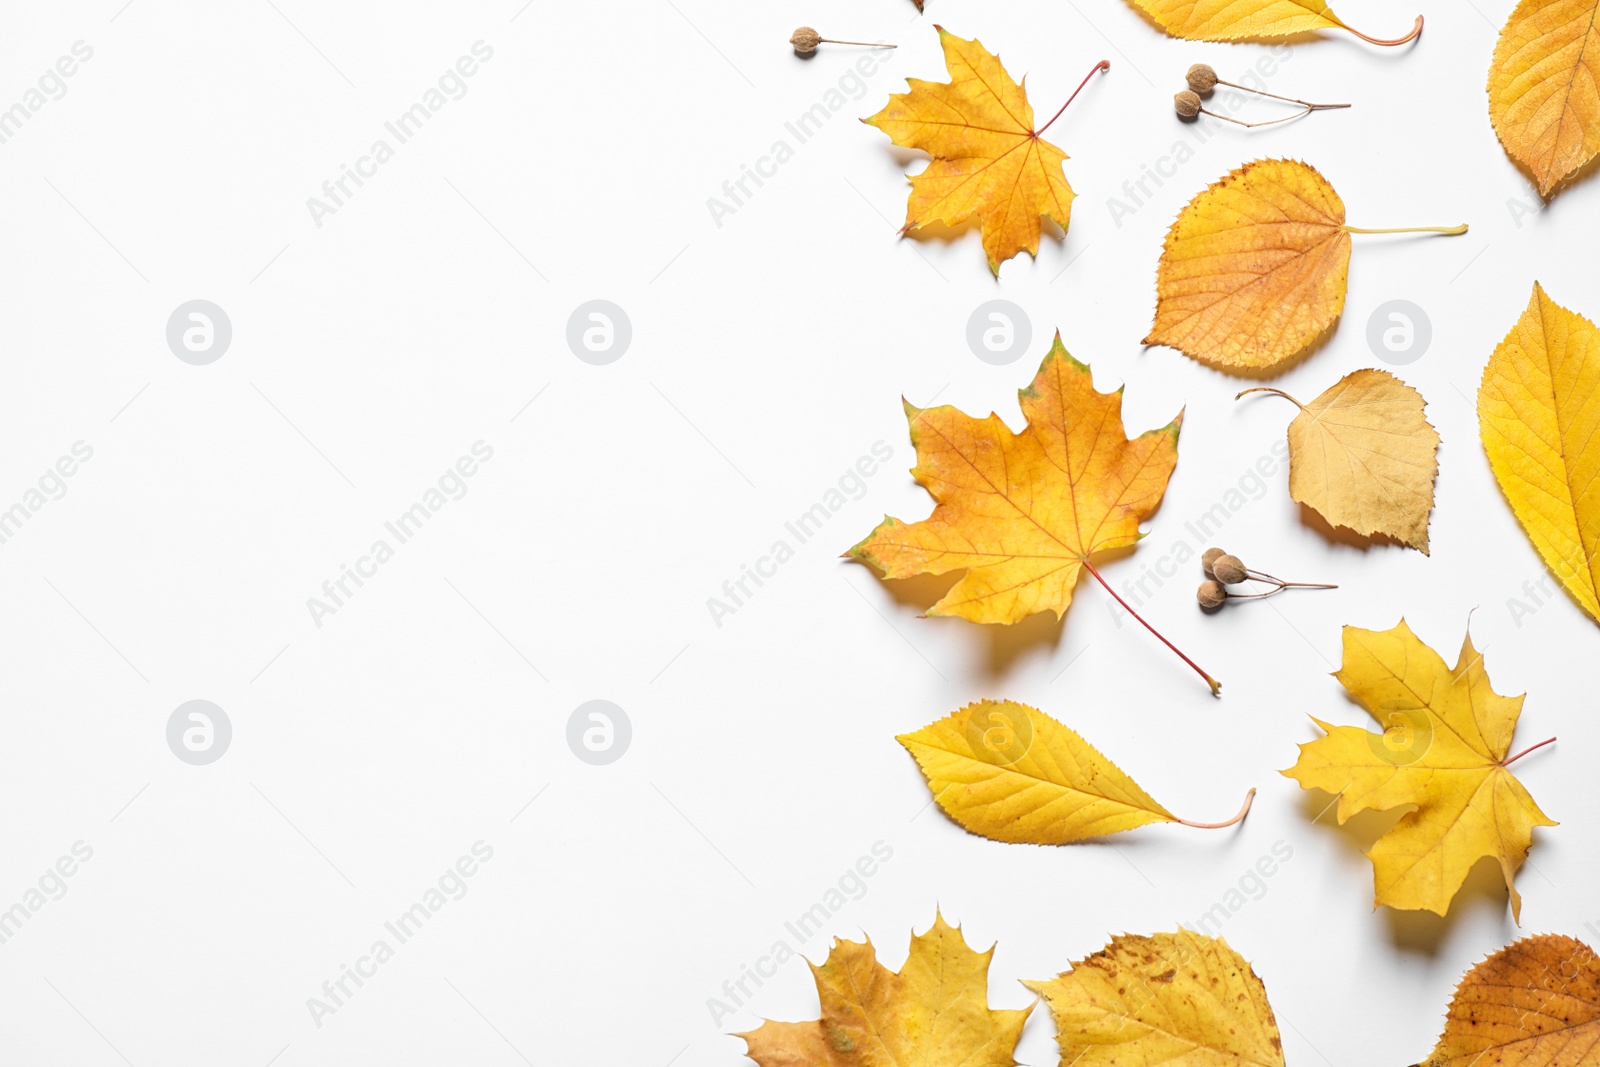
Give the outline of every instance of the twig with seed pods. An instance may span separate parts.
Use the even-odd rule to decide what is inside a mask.
[[[800,26],[791,36],[789,40],[796,54],[804,56],[813,54],[821,43],[828,43],[879,48],[897,48],[897,45],[872,42],[851,41],[822,38],[814,28],[807,26]]]
[[[1175,112],[1185,121],[1192,121],[1202,114],[1248,128],[1253,128],[1291,121],[1318,110],[1349,108],[1350,104],[1319,104],[1279,95],[1221,79],[1212,67],[1206,64],[1195,64],[1188,70],[1186,78],[1189,88],[1174,95]],[[1209,97],[1218,84],[1301,106],[1304,110],[1283,118],[1256,122],[1246,122],[1206,109],[1202,102],[1202,97]]]
[[[1197,599],[1202,609],[1210,613],[1219,610],[1228,600],[1245,599],[1260,599],[1272,596],[1288,588],[1309,588],[1332,589],[1338,586],[1330,584],[1285,581],[1267,573],[1246,567],[1238,557],[1216,547],[1206,549],[1201,558],[1202,568],[1208,580],[1202,583],[1197,592]],[[1270,591],[1256,593],[1231,593],[1226,587],[1248,581],[1274,585]]]

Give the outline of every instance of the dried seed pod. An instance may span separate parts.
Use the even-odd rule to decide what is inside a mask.
[[[1190,90],[1184,90],[1174,95],[1174,104],[1176,113],[1186,121],[1192,121],[1203,111],[1200,97],[1194,92]]]
[[[1227,553],[1218,547],[1210,547],[1203,553],[1201,559],[1203,571],[1208,578],[1215,578],[1214,567],[1215,561]]]
[[[789,40],[796,53],[802,55],[808,55],[815,52],[822,39],[816,30],[807,26],[801,26],[794,32]]]
[[[1212,570],[1216,580],[1226,584],[1237,584],[1246,581],[1249,577],[1249,573],[1239,558],[1229,554],[1223,554],[1213,561]]]
[[[1208,612],[1212,612],[1220,608],[1228,598],[1229,594],[1220,582],[1213,580],[1207,580],[1200,585],[1197,592],[1197,599],[1202,609]]]
[[[1191,66],[1188,71],[1186,77],[1187,83],[1190,89],[1201,96],[1209,96],[1219,82],[1219,78],[1212,67],[1204,63]]]

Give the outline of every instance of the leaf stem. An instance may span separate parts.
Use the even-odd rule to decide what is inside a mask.
[[[1507,766],[1531,752],[1554,742],[1558,739],[1554,737],[1533,745],[1512,756],[1502,761],[1501,766]]]
[[[1372,229],[1347,226],[1343,227],[1345,232],[1353,234],[1369,234],[1430,233],[1436,233],[1453,236],[1468,233],[1468,224],[1462,224],[1454,227],[1422,227],[1380,228]]]
[[[1210,688],[1213,696],[1220,696],[1221,683],[1217,681],[1174,645],[1138,614],[1106,581],[1086,556],[1081,562],[1088,571],[1124,609],[1204,679]]]
[[[870,47],[897,48],[897,44],[887,44],[871,42],[848,41],[835,39],[819,38],[819,42],[826,43],[836,43],[846,45],[854,45]]]
[[[1254,387],[1242,391],[1236,394],[1236,401],[1249,393],[1264,392],[1272,393],[1289,400],[1304,411],[1304,405],[1291,395],[1279,389],[1271,387]]]
[[[1180,818],[1174,817],[1175,821],[1186,826],[1202,829],[1219,829],[1234,825],[1240,822],[1245,818],[1251,807],[1257,790],[1253,787],[1248,792],[1242,807],[1236,815],[1227,821],[1212,823],[1195,822]]]
[[[1406,44],[1419,36],[1422,31],[1424,24],[1424,17],[1419,14],[1412,30],[1404,37],[1390,40],[1378,39],[1365,34],[1348,26],[1343,27],[1351,33],[1361,39],[1375,45],[1389,47]]]
[[[1060,116],[1072,102],[1096,72],[1108,71],[1110,67],[1109,60],[1101,60],[1086,76],[1078,87],[1057,112],[1041,129],[1035,131],[1034,136],[1041,136]]]

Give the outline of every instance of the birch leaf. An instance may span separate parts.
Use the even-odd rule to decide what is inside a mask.
[[[1044,998],[1055,1020],[1062,1067],[1284,1067],[1280,1035],[1262,983],[1248,963],[1222,939],[1184,930],[1151,936],[1120,935],[1099,952],[1072,964],[1072,969],[1046,981],[1024,981],[1024,985]]]
[[[1489,74],[1488,88],[1491,121],[1507,153],[1530,174],[1545,198],[1600,153],[1600,16],[1600,0],[1520,0],[1500,33]]]
[[[1125,773],[1075,732],[1037,709],[1014,702],[985,700],[965,707],[920,730],[897,738],[917,761],[942,811],[970,832],[996,841],[1056,845],[1117,833],[1153,822],[1174,822],[1214,829],[1241,821],[1250,806],[1251,791],[1239,815],[1224,824],[1190,823],[1171,814]]]
[[[1537,1064],[1543,1067],[1593,1067],[1600,1060],[1600,961],[1588,945],[1570,937],[1543,933],[1519,940],[1481,961],[1463,977],[1450,1004],[1444,1030],[1433,1053],[1418,1067],[1508,1067]]]
[[[1302,409],[1287,429],[1290,452],[1289,488],[1292,499],[1313,509],[1332,525],[1344,527],[1362,536],[1384,535],[1428,554],[1428,524],[1433,505],[1439,435],[1424,416],[1425,401],[1420,393],[1384,370],[1362,369],[1348,375],[1305,406],[1283,391],[1263,387],[1238,394],[1265,391],[1285,397]]]

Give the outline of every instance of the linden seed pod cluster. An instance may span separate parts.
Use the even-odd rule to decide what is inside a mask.
[[[1291,121],[1317,110],[1343,108],[1351,106],[1347,104],[1315,104],[1230,82],[1220,78],[1211,66],[1201,63],[1190,67],[1185,76],[1188,88],[1174,95],[1174,109],[1182,121],[1194,121],[1202,114],[1249,128]],[[1246,92],[1298,105],[1302,110],[1295,114],[1282,118],[1259,122],[1246,122],[1209,110],[1203,106],[1203,98],[1209,98],[1219,84]]]
[[[1201,556],[1202,568],[1207,578],[1198,588],[1197,600],[1201,608],[1208,613],[1217,611],[1229,600],[1266,598],[1291,587],[1318,588],[1338,588],[1334,585],[1319,583],[1287,582],[1265,573],[1247,568],[1240,558],[1217,547],[1210,547]],[[1226,586],[1243,584],[1247,582],[1257,582],[1273,586],[1265,592],[1245,593],[1230,592]]]

